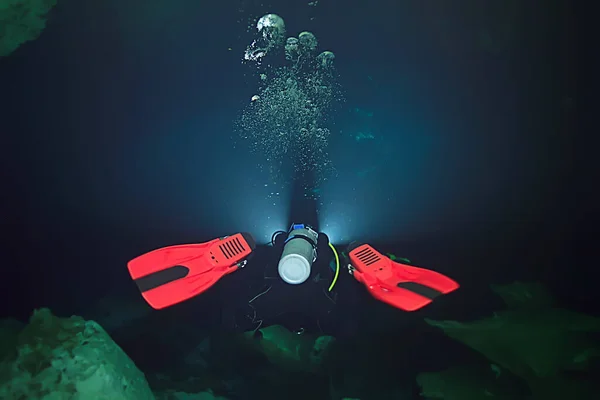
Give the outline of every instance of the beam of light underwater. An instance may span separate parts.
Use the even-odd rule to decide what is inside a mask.
[[[234,229],[236,231],[247,231],[252,233],[257,243],[262,244],[270,243],[273,232],[280,230],[286,230],[289,226],[288,218],[290,211],[290,193],[285,191],[271,193],[271,189],[266,185],[261,187],[256,187],[251,191],[246,191],[243,201],[244,204],[232,207],[231,211],[236,217],[231,219],[237,222]]]

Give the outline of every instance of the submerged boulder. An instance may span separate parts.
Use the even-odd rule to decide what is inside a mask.
[[[46,26],[47,15],[56,4],[56,0],[0,0],[0,57],[9,55],[24,43],[38,38]]]
[[[491,398],[501,400],[512,400],[527,399],[528,393],[527,386],[519,382],[517,378],[509,374],[501,373],[494,364],[487,367],[480,365],[474,366],[455,366],[443,371],[422,373],[417,375],[417,382],[421,389],[421,396],[427,399],[462,400],[471,400]]]
[[[110,337],[100,325],[93,321],[86,321],[80,317],[60,318],[53,316],[47,308],[35,311],[28,324],[19,332],[16,342],[16,349],[0,363],[0,399],[57,400],[65,399],[105,400],[134,399],[153,400],[154,396],[149,387],[144,375],[124,352]]]
[[[490,360],[500,374],[505,370],[524,380],[528,386],[533,399],[585,398],[596,391],[586,377],[591,369],[596,368],[600,357],[600,344],[597,339],[600,328],[600,318],[553,306],[553,298],[541,284],[518,282],[507,286],[493,286],[492,289],[504,299],[508,309],[494,313],[492,317],[470,322],[425,320],[428,324],[441,328],[446,335],[472,348]],[[440,384],[450,382],[442,373],[436,373],[436,377],[421,375],[419,384],[430,393],[429,397],[449,399],[444,393]],[[568,394],[578,393],[579,398]],[[430,396],[435,392],[440,396]]]
[[[431,325],[441,328],[446,335],[465,344],[484,355],[493,362],[519,376],[526,379],[534,377],[543,378],[553,376],[562,371],[578,371],[585,370],[589,363],[600,356],[600,344],[593,338],[593,334],[600,332],[600,318],[579,313],[566,309],[553,307],[550,295],[538,284],[524,284],[519,282],[504,287],[494,286],[494,291],[503,297],[509,309],[497,312],[491,317],[471,322],[443,321],[425,320]]]
[[[325,366],[327,358],[329,354],[330,347],[336,340],[331,336],[319,336],[301,333],[292,332],[280,325],[273,325],[258,330],[244,333],[239,340],[241,344],[262,353],[272,364],[287,370],[295,370],[313,373],[321,374],[325,373]]]

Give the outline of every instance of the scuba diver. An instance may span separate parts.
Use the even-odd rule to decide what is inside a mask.
[[[236,294],[223,300],[223,319],[231,328],[242,331],[252,331],[272,324],[293,325],[288,329],[301,333],[313,320],[322,331],[322,323],[326,324],[341,298],[352,298],[351,293],[361,290],[355,282],[360,283],[377,300],[404,311],[415,311],[429,304],[438,296],[450,293],[460,287],[455,281],[435,271],[399,263],[384,255],[368,244],[354,242],[349,245],[342,259],[326,234],[317,231],[307,224],[292,224],[288,231],[275,231],[270,244],[258,246],[250,233],[244,232],[214,239],[204,243],[178,245],[160,248],[135,258],[128,263],[128,270],[146,302],[155,309],[163,309],[204,293],[220,281],[227,286],[227,292]],[[345,279],[342,270],[350,274],[355,279]]]
[[[311,226],[303,224],[293,224],[288,231],[275,231],[268,246],[258,246],[254,251],[248,267],[239,273],[231,276],[226,285],[227,300],[223,302],[223,323],[225,327],[237,331],[247,331],[274,324],[286,326],[290,331],[298,332],[321,330],[332,322],[333,313],[338,303],[338,296],[344,285],[336,277],[337,271],[334,254],[326,234],[316,232]],[[345,306],[352,297],[344,294]],[[229,288],[235,288],[236,296],[232,296]]]

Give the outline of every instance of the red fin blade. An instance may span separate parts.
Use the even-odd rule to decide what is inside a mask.
[[[182,302],[203,292],[212,286],[225,275],[237,270],[238,263],[246,258],[255,249],[255,242],[251,235],[243,232],[227,237],[213,240],[205,243],[170,246],[155,250],[137,257],[128,263],[128,268],[131,276],[136,283],[145,300],[155,309],[161,309]]]
[[[169,268],[174,266],[183,264],[191,260],[200,258],[206,251],[212,242],[205,242],[207,243],[195,244],[177,245],[160,248],[136,257],[128,263],[128,267],[131,277],[135,280],[140,278]],[[211,267],[209,263],[206,268]]]
[[[353,249],[349,254],[353,266],[362,276],[360,280],[374,297],[383,302],[405,311],[415,311],[429,304],[438,296],[450,293],[459,287],[458,283],[446,276],[434,271],[398,263],[384,256],[369,245],[362,245]]]

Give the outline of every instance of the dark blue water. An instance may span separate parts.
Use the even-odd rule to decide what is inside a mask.
[[[426,341],[428,337],[411,330],[422,317],[464,320],[487,315],[502,304],[489,292],[489,284],[520,280],[545,282],[565,306],[592,313],[598,298],[590,271],[577,249],[575,220],[588,212],[574,200],[574,132],[577,101],[572,24],[559,1],[543,6],[521,5],[513,9],[464,1],[464,6],[427,5],[423,2],[362,2],[320,1],[316,7],[286,2],[223,1],[214,3],[183,0],[164,6],[155,1],[63,2],[54,10],[41,37],[0,60],[0,129],[2,141],[2,315],[26,318],[35,307],[48,306],[61,316],[77,313],[109,294],[138,295],[125,267],[128,260],[151,249],[177,243],[200,242],[241,231],[251,232],[263,245],[275,230],[288,228],[291,222],[309,222],[325,232],[340,249],[355,239],[457,279],[462,289],[418,315],[393,319],[383,307],[369,323],[365,331],[385,332],[391,317],[395,329],[403,329],[405,340]],[[335,66],[345,99],[330,117],[330,158],[337,171],[311,191],[315,198],[307,200],[300,185],[275,183],[258,167],[263,160],[238,139],[234,124],[258,87],[254,68],[241,62],[244,50],[254,36],[248,22],[271,11],[284,17],[290,36],[309,29],[319,39],[319,48],[336,52]],[[207,317],[197,324],[210,328],[220,324],[220,311],[210,309],[215,301],[228,301],[222,292],[181,307],[175,320],[189,320],[193,314]],[[367,319],[373,309],[368,307],[361,318]]]

